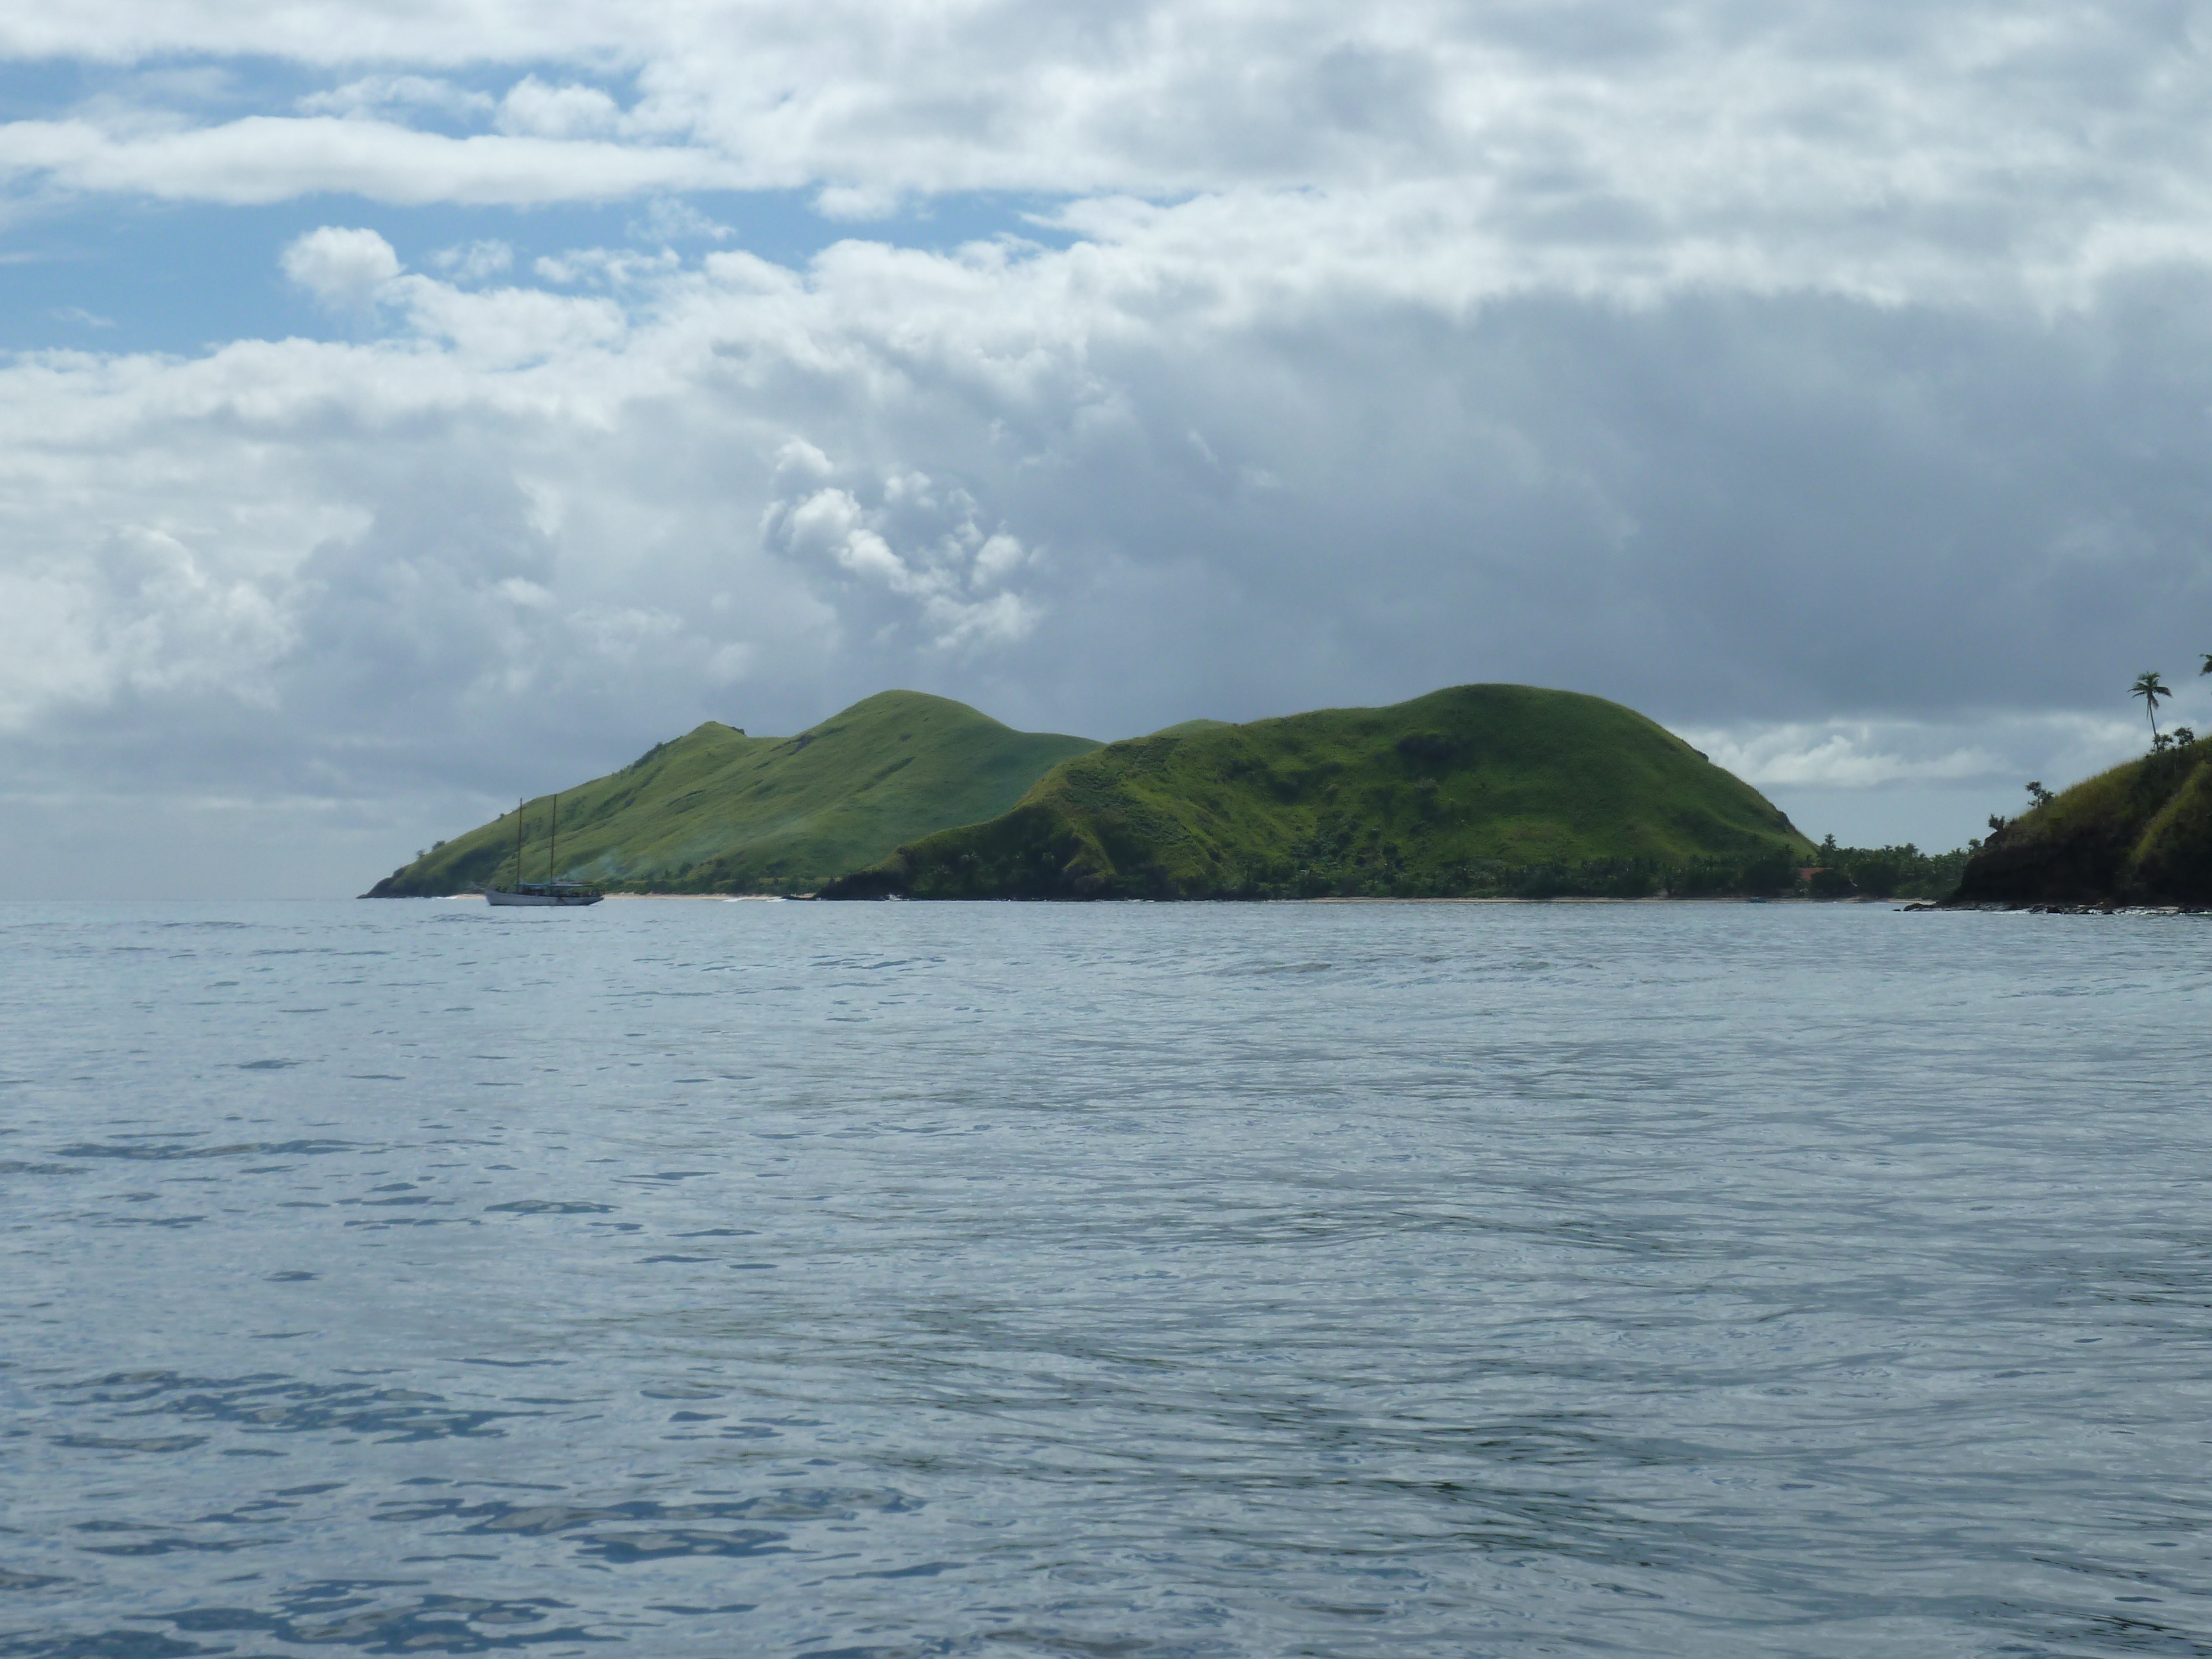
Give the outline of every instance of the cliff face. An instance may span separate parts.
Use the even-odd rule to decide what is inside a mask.
[[[1996,831],[1968,862],[1951,904],[2212,905],[2212,739],[2151,753],[2075,786]]]

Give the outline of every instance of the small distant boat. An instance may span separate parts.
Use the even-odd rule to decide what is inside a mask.
[[[523,802],[518,801],[515,878],[509,884],[484,889],[487,902],[492,906],[574,907],[599,903],[604,896],[599,889],[589,884],[552,878],[557,859],[557,795],[553,800],[548,861],[548,879],[542,882],[526,882],[521,879],[524,848]]]

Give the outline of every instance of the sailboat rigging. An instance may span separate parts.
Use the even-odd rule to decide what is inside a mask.
[[[570,908],[599,903],[604,895],[593,885],[557,879],[557,816],[558,793],[552,798],[546,881],[528,883],[522,879],[525,846],[524,802],[518,801],[514,878],[508,885],[489,887],[483,890],[489,905]]]

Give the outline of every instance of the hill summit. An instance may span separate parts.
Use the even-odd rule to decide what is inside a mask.
[[[812,890],[842,872],[878,860],[903,842],[1003,813],[1053,764],[1098,746],[1091,738],[1017,732],[958,702],[896,690],[871,696],[791,738],[757,737],[714,720],[653,748],[622,770],[563,792],[558,799],[558,870],[549,864],[553,799],[543,797],[523,805],[523,879],[581,879],[616,890],[781,893]],[[367,896],[428,896],[459,893],[515,876],[517,825],[511,813],[440,846],[376,884]]]
[[[1108,744],[1060,763],[1000,817],[925,836],[823,890],[823,897],[1297,897],[1780,890],[1788,886],[1811,844],[1759,793],[1642,714],[1595,696],[1512,684],[1450,688],[1388,708],[1327,710],[1238,725],[1193,721],[1146,738]]]

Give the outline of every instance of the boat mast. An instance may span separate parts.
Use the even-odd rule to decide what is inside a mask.
[[[549,862],[548,880],[550,884],[557,879],[557,815],[558,796],[557,791],[552,801],[550,837],[549,846]]]
[[[517,817],[517,842],[515,884],[519,887],[523,878],[523,820],[524,801],[519,797]]]

